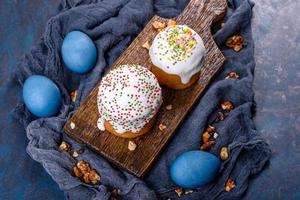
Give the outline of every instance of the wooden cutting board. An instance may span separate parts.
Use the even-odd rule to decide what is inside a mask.
[[[212,37],[210,28],[213,22],[221,18],[225,13],[227,5],[226,0],[191,0],[183,12],[179,16],[174,19],[178,24],[187,25],[197,32],[202,37],[207,52],[203,66],[200,71],[199,81],[192,86],[184,90],[174,90],[163,88],[163,104],[158,114],[156,123],[150,132],[139,138],[132,139],[137,145],[136,151],[128,151],[128,145],[129,139],[124,139],[113,135],[105,131],[103,132],[97,128],[97,122],[99,115],[97,104],[97,99],[98,87],[95,87],[89,95],[65,125],[64,129],[67,134],[78,141],[85,143],[97,152],[116,165],[139,177],[142,177],[158,157],[159,153],[161,152],[191,109],[193,105],[199,98],[213,77],[220,69],[225,60],[224,57],[216,45]],[[167,22],[167,20],[157,16],[154,16],[142,31],[125,51],[111,67],[111,69],[123,64],[137,64],[149,68],[151,67],[151,63],[147,49],[141,46],[147,41],[152,42],[157,33],[152,24],[154,21]],[[167,127],[162,131],[159,130],[159,124],[163,124]],[[171,104],[173,108],[168,111],[165,106]]]

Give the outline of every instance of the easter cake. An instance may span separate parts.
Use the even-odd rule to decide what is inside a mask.
[[[162,95],[160,86],[155,76],[148,69],[138,65],[122,65],[111,71],[103,78],[99,86],[97,100],[98,109],[101,117],[98,120],[98,128],[103,131],[106,130],[111,133],[124,138],[132,138],[137,137],[148,132],[154,123],[156,115],[162,103]]]
[[[200,69],[205,55],[205,49],[204,44],[200,36],[192,29],[185,25],[171,25],[173,26],[168,26],[165,30],[161,31],[155,38],[151,46],[149,53],[153,65],[151,71],[158,77],[159,83],[173,89],[182,89],[186,88],[190,86],[198,80],[199,74]]]

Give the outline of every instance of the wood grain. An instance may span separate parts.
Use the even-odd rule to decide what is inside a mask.
[[[226,0],[191,0],[182,14],[175,18],[177,24],[183,24],[187,25],[196,31],[202,38],[207,51],[203,67],[201,68],[199,80],[196,84],[184,90],[179,91],[163,88],[163,104],[159,112],[153,129],[148,133],[139,138],[133,139],[137,145],[136,151],[128,151],[128,144],[129,140],[115,136],[105,131],[103,132],[99,131],[97,127],[97,120],[99,116],[97,105],[97,97],[98,89],[96,86],[65,125],[64,129],[66,133],[78,141],[85,143],[97,152],[118,166],[139,177],[143,176],[157,158],[159,154],[173,135],[186,116],[202,94],[204,90],[214,76],[220,69],[225,59],[213,40],[210,30],[211,24],[225,13],[226,9]],[[151,64],[148,52],[142,45],[147,41],[152,41],[158,32],[152,26],[152,22],[157,21],[165,22],[168,21],[155,15],[144,29],[111,67],[114,68],[124,64],[138,64],[150,68]],[[160,132],[158,127],[160,123],[164,124],[167,128]],[[173,104],[173,109],[168,112],[165,108],[169,104]],[[71,130],[70,123],[75,123],[75,128]]]

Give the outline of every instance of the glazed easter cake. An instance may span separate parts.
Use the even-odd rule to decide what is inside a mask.
[[[152,126],[155,120],[156,114],[162,103],[162,98],[161,89],[155,76],[148,69],[138,65],[122,65],[111,71],[103,78],[99,86],[97,101],[98,109],[101,117],[98,120],[98,128],[102,131],[106,130],[118,136],[126,138],[131,138],[139,136],[147,132]]]
[[[199,73],[205,54],[205,49],[204,44],[200,36],[192,29],[185,25],[173,25],[168,27],[157,35],[154,40],[149,51],[150,58],[153,65],[151,70],[156,76],[161,84],[169,87],[175,89],[183,89],[188,87],[194,83],[198,79]]]

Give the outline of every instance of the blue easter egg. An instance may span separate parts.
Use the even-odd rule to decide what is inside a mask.
[[[31,113],[38,117],[48,117],[52,116],[57,113],[60,107],[61,103],[61,94],[58,87],[56,85],[53,81],[48,78],[44,76],[38,75],[33,75],[29,77],[28,77],[25,82],[23,88],[23,99],[26,106]]]
[[[82,32],[78,31],[73,31],[69,33],[68,33],[64,39],[61,50],[62,58],[66,66],[71,70],[76,73],[81,73],[79,74],[85,73],[92,69],[96,62],[97,58],[97,50],[95,45],[91,39],[88,35]]]
[[[192,151],[189,151],[182,154],[175,159],[172,164],[170,170],[170,175],[174,183],[179,186],[185,188],[191,189],[200,187],[205,185],[213,180],[220,167],[220,161],[215,155],[203,151],[196,150]]]

